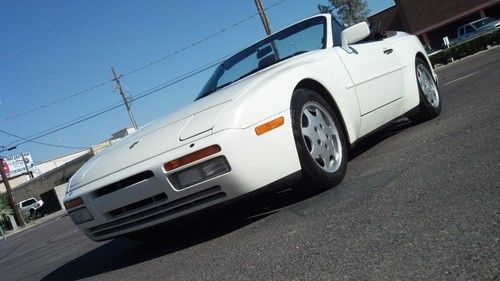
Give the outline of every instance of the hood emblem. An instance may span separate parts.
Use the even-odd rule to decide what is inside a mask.
[[[133,147],[136,146],[139,142],[140,141],[136,141],[130,145],[129,149],[135,148]]]

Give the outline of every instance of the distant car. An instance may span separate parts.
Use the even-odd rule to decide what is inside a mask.
[[[483,34],[491,32],[500,29],[500,21],[490,17],[486,17],[469,23],[458,28],[458,34],[457,41],[460,42],[466,41]]]
[[[19,208],[23,214],[27,215],[34,216],[37,210],[38,209],[44,205],[44,202],[41,200],[37,200],[33,197],[22,201],[18,203]]]
[[[193,103],[136,131],[89,160],[69,180],[64,202],[69,215],[82,232],[90,238],[97,241],[123,235],[134,236],[134,232],[227,202],[265,187],[298,177],[304,178],[307,183],[299,186],[306,191],[315,192],[328,189],[341,182],[346,172],[349,150],[357,141],[403,115],[419,122],[439,115],[441,107],[436,75],[418,38],[401,31],[388,38],[365,40],[370,34],[368,24],[363,22],[345,29],[329,14],[322,14],[301,21],[271,35],[230,57],[220,64]]]

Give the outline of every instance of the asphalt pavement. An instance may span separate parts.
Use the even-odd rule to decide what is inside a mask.
[[[222,210],[218,210],[189,222],[158,230],[155,238],[148,242],[136,242],[123,238],[97,243],[90,241],[79,232],[67,216],[60,216],[0,241],[0,280],[70,280],[81,279],[104,280],[403,280],[500,280],[499,227],[500,171],[500,47],[443,67],[438,70],[443,108],[441,116],[424,123],[415,124],[403,119],[384,130],[362,141],[351,153],[347,175],[341,184],[323,193],[307,196],[287,191],[263,194]]]

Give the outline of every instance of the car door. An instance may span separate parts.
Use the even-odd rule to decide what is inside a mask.
[[[352,80],[352,85],[348,85],[347,88],[354,87],[358,97],[361,116],[361,122],[360,135],[363,135],[393,119],[399,114],[399,102],[403,95],[403,67],[396,54],[396,50],[388,43],[385,40],[375,41],[350,45],[352,52],[348,52],[339,47],[335,49],[343,62]]]
[[[465,35],[465,27],[460,27],[458,31],[458,38],[459,40],[463,40],[463,39]]]
[[[466,26],[465,27],[465,38],[468,39],[469,39],[475,35],[476,31],[476,30],[472,25],[468,25]]]

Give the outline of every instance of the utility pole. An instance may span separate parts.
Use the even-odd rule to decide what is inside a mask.
[[[266,14],[262,4],[261,0],[254,0],[255,3],[261,19],[264,26],[264,28],[268,36],[272,34],[271,28]]]
[[[28,159],[26,159],[24,153],[21,153],[21,158],[22,156],[23,161],[26,171],[28,174],[31,180],[32,178],[33,180],[33,174],[27,165],[27,163]]]
[[[14,217],[16,222],[18,226],[23,227],[25,226],[25,223],[21,215],[19,210],[16,205],[14,199],[11,189],[11,187],[4,169],[4,161],[3,157],[0,157],[0,174],[5,186],[9,201],[9,204],[14,213]]]
[[[261,0],[254,0],[262,22],[267,35],[270,36],[272,33],[268,18],[263,7]],[[274,53],[276,60],[279,60],[279,53],[275,43],[274,41],[275,40],[271,41],[271,46],[274,52]]]
[[[133,126],[136,129],[138,129],[137,122],[136,124],[135,118],[132,111],[127,98],[122,88],[120,80],[120,76],[117,75],[115,70],[114,67],[111,67],[114,79],[112,80],[115,81],[117,88],[119,92],[122,97],[123,101],[128,113]]]

